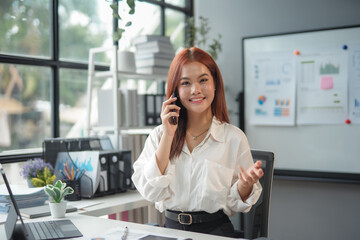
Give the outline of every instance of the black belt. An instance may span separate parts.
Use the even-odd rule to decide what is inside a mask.
[[[182,212],[178,211],[166,210],[165,213],[165,217],[184,225],[190,225],[194,223],[202,223],[214,221],[218,220],[224,217],[225,214],[224,214],[222,210],[218,210],[220,211],[214,213],[200,212]]]

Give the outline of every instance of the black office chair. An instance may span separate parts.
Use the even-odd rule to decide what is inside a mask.
[[[253,239],[261,237],[268,238],[269,220],[269,213],[271,192],[273,179],[274,161],[274,153],[265,151],[251,150],[252,155],[255,163],[258,159],[262,161],[262,168],[264,172],[264,176],[259,180],[262,186],[263,190],[256,204],[252,207],[250,211],[246,213],[240,213],[240,227],[237,231],[237,236],[235,237],[240,237],[248,239]]]

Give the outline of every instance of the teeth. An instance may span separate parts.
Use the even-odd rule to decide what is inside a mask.
[[[202,100],[202,98],[199,98],[195,99],[191,99],[191,101],[198,101]]]

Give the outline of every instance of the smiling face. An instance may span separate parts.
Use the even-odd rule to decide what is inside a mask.
[[[215,85],[214,80],[210,72],[206,66],[198,62],[189,62],[183,66],[180,81],[178,86],[178,90],[181,103],[187,110],[189,114],[211,114],[211,105],[213,101],[215,94]]]

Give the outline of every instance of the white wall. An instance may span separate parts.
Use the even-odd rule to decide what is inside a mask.
[[[201,16],[208,17],[212,30],[210,34],[214,37],[219,33],[223,36],[223,51],[220,55],[217,62],[222,72],[227,90],[227,101],[228,107],[231,112],[230,117],[233,124],[238,125],[237,106],[235,99],[238,92],[242,91],[242,75],[241,42],[242,37],[318,29],[360,24],[360,1],[354,0],[220,0],[194,0],[195,17]],[[358,239],[358,228],[360,224],[360,184],[346,184],[284,180],[276,179],[273,186],[270,221],[270,237],[275,240],[318,239]]]
[[[218,34],[222,34],[222,42],[223,50],[220,54],[217,62],[222,73],[227,90],[227,102],[228,108],[231,112],[230,117],[233,124],[238,125],[238,105],[235,100],[238,92],[242,90],[242,78],[241,41],[243,37],[298,31],[342,26],[360,24],[360,1],[354,0],[250,0],[194,0],[194,11],[195,17],[202,16],[209,18],[211,30],[209,34],[210,38],[215,38]]]

